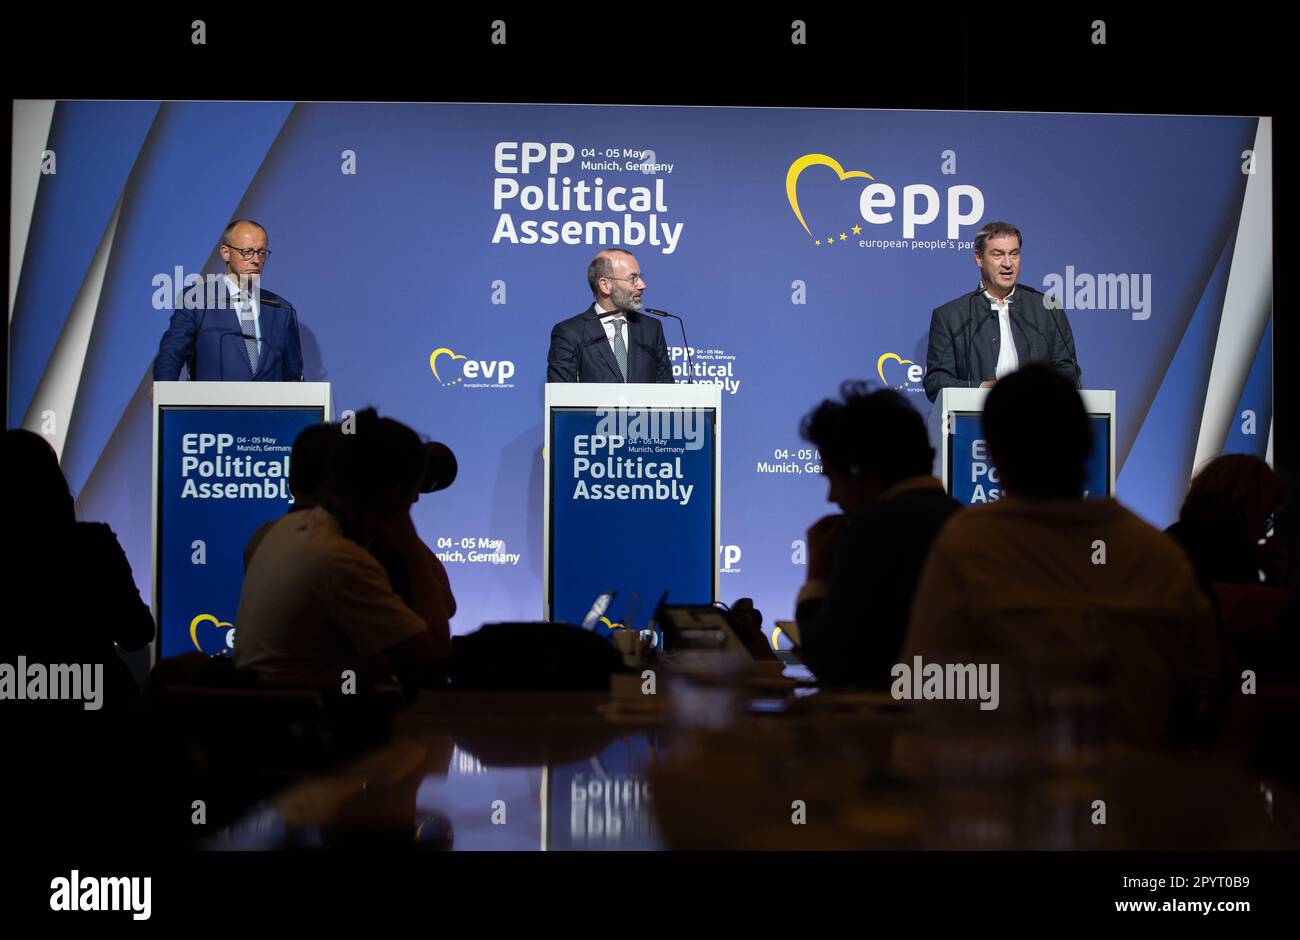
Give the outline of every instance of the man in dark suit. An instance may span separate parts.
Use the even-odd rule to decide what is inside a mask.
[[[673,383],[674,377],[661,324],[651,316],[639,312],[642,308],[641,297],[646,285],[634,256],[628,251],[618,248],[601,251],[588,266],[588,280],[594,299],[593,305],[581,313],[554,325],[548,356],[547,382]]]
[[[979,289],[949,301],[933,311],[929,334],[926,372],[923,383],[928,398],[933,402],[943,387],[985,388],[1029,361],[1048,361],[1078,388],[1081,384],[1073,336],[1065,313],[1054,302],[1035,289],[1019,283],[1021,238],[1019,229],[1007,222],[991,222],[983,226],[975,236],[975,260],[982,273]]]
[[[260,287],[260,278],[268,256],[266,230],[258,223],[249,220],[235,220],[222,233],[220,251],[227,268],[210,305],[207,290],[202,291],[202,304],[196,309],[177,308],[161,340],[153,371],[154,381],[172,381],[179,378],[182,365],[188,365],[189,379],[203,381],[301,381],[304,376],[296,311],[287,300]]]
[[[802,436],[817,447],[830,488],[828,498],[844,512],[824,517],[807,530],[807,580],[798,597],[796,611],[802,659],[822,683],[888,688],[903,642],[916,585],[931,546],[942,526],[959,507],[930,473],[934,454],[922,417],[900,394],[887,388],[868,393],[865,383],[844,382],[841,401],[825,401],[802,421]]]

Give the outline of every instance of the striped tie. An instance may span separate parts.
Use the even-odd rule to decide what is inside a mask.
[[[258,344],[256,338],[256,324],[253,313],[251,302],[245,297],[239,301],[239,316],[241,329],[245,336],[246,349],[252,374],[256,374],[258,367]]]
[[[622,327],[625,321],[621,318],[613,319],[614,335],[612,342],[612,347],[623,381],[627,382],[627,349],[622,336]]]

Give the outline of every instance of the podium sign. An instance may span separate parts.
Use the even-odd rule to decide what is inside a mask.
[[[934,472],[942,481],[947,492],[962,505],[978,505],[998,499],[1003,495],[1003,488],[986,446],[980,424],[983,405],[989,389],[941,389],[931,413],[930,436],[936,447],[936,466]],[[1085,469],[1084,493],[1089,497],[1113,496],[1115,475],[1114,444],[1115,392],[1107,390],[1082,390],[1080,394],[1088,414],[1093,440],[1093,448]]]
[[[721,391],[714,385],[547,384],[545,397],[544,618],[581,623],[599,592],[620,592],[607,616],[613,622],[644,628],[664,590],[674,604],[708,604],[717,598],[720,491]]]
[[[243,580],[242,553],[252,532],[266,521],[282,516],[292,503],[288,485],[290,453],[294,439],[303,428],[330,419],[328,383],[160,382],[154,384],[154,452],[153,519],[154,613],[159,630],[154,659],[196,650],[215,655],[228,654],[233,648],[236,612]]]

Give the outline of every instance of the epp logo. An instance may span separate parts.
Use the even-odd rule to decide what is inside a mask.
[[[205,613],[192,618],[189,631],[192,642],[196,650],[211,656],[229,655],[234,648],[235,632],[233,623],[218,620],[214,615]]]
[[[515,373],[515,364],[508,360],[474,360],[457,353],[447,347],[441,347],[430,353],[429,362],[432,373],[443,388],[461,384],[467,380],[478,385],[486,385],[505,386]],[[439,371],[439,359],[445,356],[449,360],[441,365],[442,372]],[[456,362],[464,363],[457,368]],[[495,382],[489,381],[495,378]]]
[[[905,389],[909,384],[922,382],[924,374],[924,367],[893,352],[886,352],[879,357],[877,363],[877,371],[883,384],[887,387],[899,389]],[[904,373],[905,380],[901,382],[891,382],[885,372],[886,363],[891,361],[907,367]],[[897,377],[898,369],[891,366],[890,374]]]
[[[908,184],[903,187],[901,207],[902,238],[915,239],[917,227],[930,225],[940,218],[941,209],[946,209],[946,230],[948,239],[959,239],[961,227],[973,225],[983,217],[984,201],[983,192],[973,185],[961,184],[949,187],[943,201],[935,188],[926,184]],[[876,181],[871,174],[863,170],[847,170],[831,156],[814,153],[798,157],[788,169],[786,179],[786,194],[794,215],[807,234],[820,246],[823,240],[816,237],[806,220],[798,199],[797,187],[800,176],[809,167],[826,167],[834,171],[840,182],[854,178],[871,181],[859,193],[858,216],[869,225],[884,225],[894,223],[894,213],[887,211],[899,204],[898,194],[890,185]],[[856,237],[863,232],[859,224],[838,234],[839,242],[847,242],[850,229]],[[827,245],[836,243],[837,235],[833,232],[825,238]]]
[[[722,571],[730,573],[740,571],[739,564],[742,555],[741,548],[737,545],[725,545],[720,547],[720,553],[722,557]]]

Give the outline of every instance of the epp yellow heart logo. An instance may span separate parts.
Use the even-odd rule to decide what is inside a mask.
[[[841,181],[851,178],[863,178],[874,181],[874,177],[865,171],[857,170],[845,171],[840,163],[833,158],[823,154],[807,154],[794,161],[787,172],[786,183],[786,191],[792,210],[800,223],[811,238],[812,234],[805,220],[798,202],[797,185],[799,177],[806,168],[813,166],[825,166],[834,170]]]
[[[463,360],[467,356],[455,354],[450,348],[443,347],[435,350],[431,353],[429,362],[432,371],[438,381],[443,384],[448,384],[443,381],[438,373],[437,362],[439,356],[444,355],[450,356],[453,361],[458,360]]]
[[[190,635],[193,643],[196,649],[201,652],[206,652],[200,643],[197,635],[199,624],[205,622],[210,622],[216,629],[227,628],[233,628],[233,624],[229,622],[220,621],[214,616],[210,614],[200,614],[191,620],[190,629]],[[223,649],[227,645],[223,637],[222,644]]]

